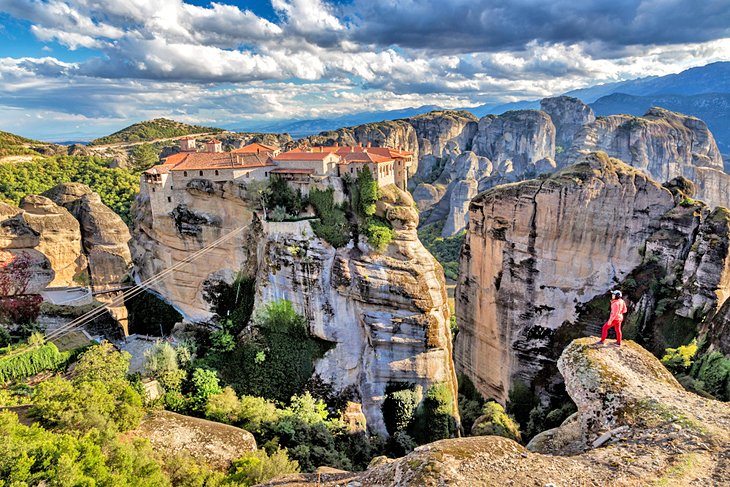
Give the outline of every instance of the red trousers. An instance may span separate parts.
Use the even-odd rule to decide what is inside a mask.
[[[602,333],[601,340],[602,342],[606,340],[608,332],[611,327],[615,328],[616,336],[616,341],[619,345],[621,342],[622,334],[621,329],[622,319],[615,319],[610,321],[603,325],[602,329]]]

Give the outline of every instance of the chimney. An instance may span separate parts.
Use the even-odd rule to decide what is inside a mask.
[[[369,148],[372,147],[372,144],[369,140],[367,143],[367,147]]]
[[[339,147],[339,142],[334,142],[334,147]]]
[[[358,148],[362,148],[362,142],[359,142],[358,144]]]

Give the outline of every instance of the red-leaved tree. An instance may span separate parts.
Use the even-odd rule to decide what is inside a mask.
[[[36,319],[40,312],[40,306],[43,300],[41,296],[36,294],[26,294],[33,276],[32,259],[29,253],[23,252],[15,254],[5,251],[0,251],[0,320],[7,323],[18,324],[30,323]]]

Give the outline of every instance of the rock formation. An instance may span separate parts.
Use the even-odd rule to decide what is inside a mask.
[[[67,183],[56,186],[43,195],[69,210],[79,223],[84,249],[88,262],[92,288],[97,292],[117,288],[131,269],[131,256],[128,244],[131,238],[129,230],[120,217],[101,202],[100,196],[83,184],[75,183]]]
[[[56,204],[46,197],[34,195],[28,195],[20,203],[20,207],[23,211],[21,216],[33,230],[39,234],[39,243],[34,247],[48,258],[55,273],[55,277],[50,286],[74,286],[78,284],[74,281],[86,270],[87,260],[82,248],[82,241],[79,223],[66,209]]]
[[[182,415],[167,411],[153,411],[144,418],[138,427],[127,434],[132,437],[139,437],[148,439],[153,449],[164,456],[183,454],[189,455],[196,460],[218,470],[224,471],[230,468],[232,462],[251,452],[256,451],[256,441],[250,432],[233,426],[203,419]]]
[[[633,342],[627,342],[622,349],[594,349],[589,346],[591,339],[584,338],[572,342],[561,355],[559,365],[569,393],[579,410],[559,428],[539,434],[526,448],[506,437],[486,436],[443,440],[416,448],[411,454],[396,460],[377,458],[366,471],[358,474],[301,475],[275,479],[268,484],[282,487],[300,485],[309,480],[320,480],[322,485],[410,486],[573,485],[724,485],[730,482],[730,405],[701,397],[685,391],[656,358]]]
[[[644,171],[658,181],[664,182],[679,176],[687,177],[698,185],[697,197],[713,206],[730,206],[730,176],[725,173],[722,159],[714,139],[706,124],[700,119],[653,107],[642,118],[628,115],[615,115],[600,118],[584,126],[575,137],[573,144],[565,159],[566,163],[572,163],[580,157],[581,151],[602,151]]]
[[[618,161],[598,154],[585,158],[581,163],[546,178],[497,187],[472,200],[466,238],[460,261],[460,277],[457,290],[457,320],[460,326],[455,355],[457,366],[470,377],[485,396],[505,401],[514,379],[530,384],[549,358],[550,338],[563,323],[576,319],[576,306],[609,289],[616,281],[623,278],[641,262],[640,250],[656,221],[674,205],[671,193],[638,171]]]
[[[419,242],[416,232],[418,217],[409,194],[390,186],[378,205],[378,214],[391,222],[396,230],[396,238],[383,253],[371,252],[363,242],[356,248],[347,247],[337,250],[314,236],[308,222],[297,224],[264,223],[264,236],[259,243],[259,268],[257,276],[257,303],[283,298],[289,300],[309,319],[311,330],[316,336],[336,344],[316,365],[316,372],[339,390],[354,384],[360,393],[368,426],[372,431],[387,435],[380,410],[388,382],[404,382],[427,387],[442,381],[451,385],[454,402],[457,398],[455,373],[453,368],[448,307],[442,268]]]
[[[456,299],[457,319],[460,329],[455,348],[456,366],[468,375],[484,395],[503,401],[516,381],[526,384],[544,397],[560,393],[561,384],[555,365],[557,354],[571,337],[598,334],[608,311],[607,290],[620,286],[633,306],[624,323],[624,335],[640,337],[655,354],[686,343],[702,331],[700,323],[721,308],[730,291],[729,264],[730,214],[724,208],[711,211],[704,204],[691,200],[692,184],[678,179],[663,187],[641,172],[600,152],[584,156],[580,163],[543,178],[495,188],[472,200],[468,229],[460,261],[460,276]]]
[[[559,163],[563,161],[572,145],[575,137],[584,125],[594,122],[596,118],[592,109],[580,100],[576,98],[565,96],[550,98],[546,98],[540,101],[541,110],[549,115],[556,129],[556,159]]]
[[[227,183],[210,187],[195,179],[175,195],[181,199],[169,213],[152,214],[148,191],[145,185],[136,203],[135,237],[131,245],[137,279],[144,280],[176,264],[225,235],[230,235],[230,239],[211,249],[201,259],[183,267],[153,285],[153,289],[190,319],[207,320],[212,316],[205,292],[209,284],[221,281],[232,283],[237,272],[256,277],[256,306],[282,297],[292,302],[299,313],[308,319],[312,334],[335,344],[315,366],[316,373],[339,390],[354,384],[360,395],[369,430],[386,433],[380,408],[387,382],[398,381],[428,386],[445,381],[451,386],[456,411],[456,380],[452,357],[448,307],[442,268],[421,244],[416,233],[418,218],[410,195],[392,186],[386,188],[377,206],[377,215],[390,221],[396,230],[396,238],[383,253],[374,252],[363,241],[337,250],[314,235],[309,222],[265,222],[256,215],[258,204],[253,185]]]

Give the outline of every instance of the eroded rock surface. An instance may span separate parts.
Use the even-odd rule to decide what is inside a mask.
[[[264,236],[259,243],[259,268],[257,276],[257,304],[283,298],[289,300],[309,319],[311,331],[317,336],[336,345],[316,364],[316,373],[339,389],[354,385],[360,392],[369,430],[387,435],[382,418],[381,406],[388,382],[406,382],[428,387],[437,383],[449,383],[456,401],[456,380],[452,359],[449,313],[442,268],[419,242],[416,232],[418,217],[409,194],[392,186],[384,189],[385,196],[378,202],[378,214],[392,222],[397,236],[383,253],[373,252],[363,242],[357,247],[336,249],[315,237],[307,221],[299,224],[264,223]]]
[[[580,100],[576,98],[565,96],[546,98],[540,101],[541,110],[549,115],[556,129],[556,153],[555,158],[561,163],[568,153],[578,132],[582,129],[584,125],[594,122],[596,118],[592,109]]]

